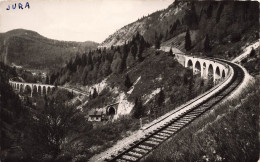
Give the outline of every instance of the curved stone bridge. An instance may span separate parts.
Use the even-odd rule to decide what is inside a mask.
[[[33,94],[34,90],[36,90],[36,92],[42,94],[40,95],[46,94],[46,95],[52,91],[54,90],[55,86],[53,85],[37,83],[29,83],[14,81],[11,79],[10,78],[9,83],[14,89],[19,91],[20,92],[24,91],[28,88],[29,88],[31,92],[31,97]]]
[[[202,57],[179,54],[175,54],[175,57],[178,61],[181,64],[185,67],[189,68],[193,70],[193,74],[196,75],[198,74],[204,79],[212,80],[214,83],[214,85],[217,84],[224,79],[228,74],[230,69],[229,66],[222,62],[218,61],[214,59],[206,58]]]
[[[18,92],[23,92],[27,89],[29,88],[31,93],[31,97],[33,96],[33,92],[36,92],[42,94],[40,95],[46,94],[46,95],[53,91],[55,88],[55,86],[53,85],[48,84],[34,83],[30,83],[14,81],[11,79],[10,78],[9,83],[15,90],[18,90]],[[61,86],[57,86],[57,88],[62,89],[68,90],[68,91],[73,93],[75,94],[84,95],[88,95],[88,93],[72,88],[65,87]]]

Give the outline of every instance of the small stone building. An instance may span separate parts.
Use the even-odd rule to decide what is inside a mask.
[[[103,121],[105,118],[105,114],[102,110],[92,109],[94,110],[90,110],[88,116],[88,121]]]
[[[113,103],[115,104],[111,104],[106,106],[102,108],[97,109],[93,109],[88,112],[88,121],[94,121],[92,122],[96,121],[98,122],[106,120],[113,120],[114,116],[117,112],[117,108],[119,103]]]

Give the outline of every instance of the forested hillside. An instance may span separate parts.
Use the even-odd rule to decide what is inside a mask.
[[[5,33],[0,33],[0,61],[7,63],[11,65],[13,63],[17,65],[20,65],[27,68],[41,69],[50,68],[55,68],[62,67],[70,58],[74,57],[78,53],[82,53],[96,48],[98,44],[94,42],[77,42],[59,41],[51,39],[46,38],[35,32],[27,30],[20,29],[16,29]]]
[[[7,66],[0,62],[0,113],[1,119],[0,117],[1,129],[1,142],[0,144],[1,150],[5,150],[5,149],[10,147],[15,144],[15,140],[18,138],[19,134],[19,128],[18,130],[20,120],[22,116],[23,112],[22,111],[22,105],[20,100],[18,96],[13,92],[12,88],[8,83],[9,78],[17,75],[15,69]]]
[[[213,54],[219,57],[234,57],[240,52],[241,46],[258,39],[259,15],[258,17],[259,9],[258,2],[223,2],[225,1],[217,2],[185,2],[179,1],[174,3],[164,10],[158,11],[152,14],[142,18],[137,21],[125,26],[107,38],[100,46],[107,47],[114,45],[121,45],[126,41],[130,41],[132,36],[138,31],[143,36],[146,41],[158,48],[162,46],[176,47],[184,51],[195,53],[199,52],[207,54],[209,56],[213,56]],[[186,48],[184,42],[187,31],[189,29],[191,43]]]
[[[144,58],[143,55],[144,50],[150,46],[138,32],[137,35],[133,37],[132,41],[122,46],[109,49],[108,50],[104,49],[99,49],[91,51],[87,53],[83,53],[82,56],[77,55],[75,59],[71,59],[65,67],[50,76],[50,83],[52,84],[56,82],[58,84],[63,84],[67,82],[74,83],[79,83],[83,85],[92,84],[102,80],[105,76],[106,77],[112,73],[121,73],[128,68],[132,66],[137,62],[142,62]]]

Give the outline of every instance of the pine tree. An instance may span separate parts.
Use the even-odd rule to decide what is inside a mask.
[[[45,84],[50,84],[49,76],[47,75],[46,77]]]
[[[250,53],[250,57],[252,57],[256,55],[256,52],[254,48],[252,48]]]
[[[224,7],[224,3],[221,3],[219,7],[218,8],[216,18],[216,23],[218,23],[220,19],[222,11],[223,11]]]
[[[138,60],[139,62],[143,61],[143,57],[142,54],[144,50],[144,45],[142,41],[139,43],[138,54]]]
[[[96,88],[95,87],[92,95],[92,98],[95,99],[98,95]]]
[[[164,91],[161,89],[158,95],[157,102],[158,107],[161,107],[163,104],[165,100],[165,98]]]
[[[192,99],[194,94],[193,89],[194,84],[193,81],[193,74],[190,80],[189,79],[188,91],[189,95],[189,99]]]
[[[137,49],[138,51],[136,43],[132,43],[134,44],[132,45],[130,50],[134,58],[135,59],[136,59]]]
[[[209,52],[210,50],[210,43],[209,38],[207,33],[204,43],[204,50],[205,52]]]
[[[192,26],[196,28],[198,27],[198,23],[199,23],[197,16],[198,18],[196,11],[194,3],[192,1],[191,8],[191,14]]]
[[[189,51],[191,48],[191,40],[190,33],[189,29],[187,29],[185,39],[185,47],[186,51]]]
[[[142,104],[142,103],[136,96],[135,100],[135,104],[133,108],[134,113],[133,111],[133,117],[137,119],[141,118],[144,114],[144,110]]]
[[[210,4],[207,9],[206,11],[207,17],[207,18],[211,18],[212,16],[213,6],[214,5]],[[236,4],[235,2],[234,4]]]
[[[171,47],[170,49],[169,54],[171,56],[173,56],[173,52]]]
[[[126,88],[129,89],[132,85],[131,81],[128,75],[128,73],[125,78],[125,82],[124,83]]]

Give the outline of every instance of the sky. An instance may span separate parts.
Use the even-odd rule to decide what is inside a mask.
[[[106,39],[109,35],[114,33],[115,31],[128,24],[135,21],[140,18],[154,12],[168,7],[174,0],[25,0],[16,1],[6,0],[0,0],[0,33],[6,32],[13,29],[21,28],[35,31],[44,36],[53,39],[71,41],[94,41],[100,43]],[[27,1],[29,4],[30,8],[18,9],[18,5],[15,9],[6,10],[9,5],[21,3],[24,7]]]

